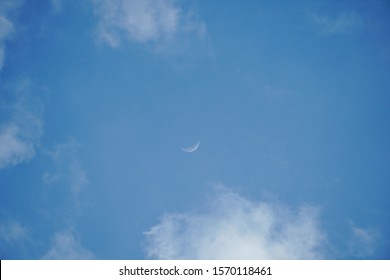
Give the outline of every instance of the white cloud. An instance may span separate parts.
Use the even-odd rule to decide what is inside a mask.
[[[363,22],[361,18],[357,13],[353,12],[344,12],[332,17],[328,15],[314,13],[309,16],[310,19],[314,25],[314,28],[319,32],[325,34],[349,33],[353,31],[362,26]]]
[[[112,47],[119,47],[124,39],[139,43],[154,42],[159,42],[167,40],[175,36],[177,32],[183,31],[187,32],[196,30],[199,33],[205,32],[204,24],[195,21],[189,16],[184,16],[182,10],[176,6],[173,0],[93,0],[94,6],[94,11],[98,18],[98,32],[99,40],[107,44]]]
[[[48,252],[43,255],[42,259],[55,259],[60,260],[73,259],[77,260],[78,259],[95,259],[94,254],[82,246],[81,242],[75,236],[71,231],[60,232],[56,233],[52,242],[52,245]]]
[[[9,121],[0,124],[0,168],[10,165],[15,165],[33,158],[35,154],[35,147],[39,144],[39,140],[43,132],[43,124],[42,117],[43,107],[37,98],[32,98],[29,91],[31,87],[27,81],[22,81],[19,88],[14,92],[18,97],[11,110],[11,117]]]
[[[21,134],[20,128],[14,124],[10,124],[0,129],[0,168],[10,164],[15,165],[23,161],[27,160],[31,158],[35,155],[33,143],[24,140]]]
[[[149,257],[160,259],[320,259],[324,257],[322,250],[326,239],[318,224],[317,209],[312,207],[301,207],[298,211],[294,212],[279,204],[249,201],[237,194],[225,190],[216,197],[215,201],[207,211],[200,213],[169,214],[164,216],[160,224],[153,227],[145,233],[148,241],[147,252]]]

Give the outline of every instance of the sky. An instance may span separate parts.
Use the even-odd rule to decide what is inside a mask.
[[[95,0],[75,1],[53,0],[0,0],[0,259],[390,259],[390,253],[390,35],[390,5],[388,1],[307,1]]]

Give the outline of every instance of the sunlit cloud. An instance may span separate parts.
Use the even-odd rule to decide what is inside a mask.
[[[117,47],[121,45],[124,40],[138,43],[159,42],[168,40],[172,38],[179,32],[195,31],[199,34],[205,33],[205,27],[203,23],[195,21],[187,14],[184,13],[180,8],[176,6],[174,1],[170,0],[120,0],[116,1],[112,0],[93,0],[94,6],[94,11],[98,19],[97,33],[99,41],[107,44],[112,47]]]
[[[236,193],[225,190],[216,195],[214,202],[209,204],[206,211],[164,215],[160,223],[145,233],[148,243],[146,250],[149,257],[160,259],[323,259],[326,236],[319,226],[318,209],[313,207],[305,206],[294,211],[278,203],[273,203],[258,201],[251,201]]]
[[[72,231],[65,231],[63,232],[57,232],[54,237],[50,248],[42,257],[42,259],[50,259],[63,260],[72,259],[76,260],[83,259],[93,259],[95,258],[94,254],[85,248],[83,246],[80,241],[75,235]]]

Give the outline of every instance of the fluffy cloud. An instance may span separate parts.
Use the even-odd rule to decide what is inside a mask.
[[[43,255],[42,259],[58,259],[62,260],[69,259],[95,259],[94,255],[88,250],[83,247],[80,242],[71,231],[60,232],[56,233],[53,240],[52,245],[48,252]]]
[[[31,87],[27,81],[22,81],[19,88],[14,93],[18,96],[15,103],[12,107],[10,120],[0,124],[0,169],[8,165],[15,165],[33,158],[35,154],[35,149],[43,132],[43,124],[42,117],[43,107],[37,98],[32,98],[29,92]]]
[[[145,233],[148,241],[147,252],[149,257],[160,259],[320,259],[324,257],[323,246],[326,239],[318,224],[317,209],[312,207],[303,207],[294,212],[279,204],[250,201],[233,192],[229,192],[225,190],[217,196],[215,200],[205,212],[199,213],[170,214],[164,216],[160,224],[153,227]]]
[[[98,32],[99,40],[113,47],[118,47],[124,38],[131,41],[139,43],[153,42],[166,40],[173,37],[179,31],[197,30],[197,32],[204,32],[204,25],[191,20],[189,17],[184,16],[182,11],[174,5],[174,1],[170,0],[93,0],[95,12],[98,18]]]
[[[336,16],[332,17],[331,16],[322,14],[322,15],[314,13],[309,16],[316,30],[321,33],[327,34],[350,33],[362,25],[362,20],[357,13],[353,12],[344,12],[346,13],[341,13]]]

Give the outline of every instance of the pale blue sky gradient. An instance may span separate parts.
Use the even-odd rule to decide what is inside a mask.
[[[390,78],[390,4],[386,1],[252,1],[90,0],[79,3],[58,0],[0,1],[0,259],[236,259],[388,259],[390,255],[390,203]],[[194,144],[199,140],[200,148],[191,154],[180,149]]]

